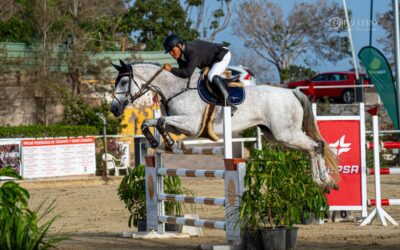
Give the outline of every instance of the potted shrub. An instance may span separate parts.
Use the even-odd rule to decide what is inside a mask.
[[[247,190],[244,192],[241,198],[241,205],[239,209],[239,222],[241,229],[241,235],[242,249],[247,250],[256,250],[263,249],[263,242],[261,232],[261,228],[265,228],[268,223],[266,218],[263,213],[263,205],[261,189],[257,188],[258,183],[249,183],[252,181],[248,172],[247,171],[245,178],[245,186]]]
[[[242,197],[242,204],[240,210],[240,222],[243,229],[243,241],[245,249],[261,249],[259,248],[246,247],[246,239],[251,231],[260,240],[260,236],[256,234],[262,234],[264,247],[270,249],[292,249],[296,247],[297,229],[292,226],[301,222],[302,216],[305,210],[314,213],[318,218],[323,217],[328,207],[327,202],[322,190],[313,182],[310,173],[310,168],[309,161],[303,153],[292,150],[288,150],[282,147],[275,145],[267,145],[263,151],[252,150],[246,169],[245,186],[245,192]],[[252,240],[254,243],[257,239]]]
[[[128,221],[129,228],[133,226],[138,228],[138,231],[146,231],[146,215],[145,170],[145,165],[139,165],[133,169],[130,173],[123,178],[118,189],[118,194],[121,200],[124,201],[126,207],[131,214]],[[188,195],[196,195],[189,189],[181,186],[181,179],[177,176],[168,176],[164,178],[164,191],[169,194]],[[165,202],[165,213],[168,215],[182,215],[183,208],[184,204],[176,202]],[[175,231],[177,230],[175,225],[170,226],[166,226],[168,230]]]
[[[285,148],[277,146],[270,146],[269,148],[278,152],[288,172],[288,174],[283,177],[283,185],[279,188],[283,203],[281,213],[278,217],[280,225],[284,225],[286,228],[286,249],[293,249],[296,247],[297,233],[298,229],[292,225],[301,223],[305,215],[308,216],[313,215],[317,219],[323,218],[328,209],[328,204],[323,191],[311,178],[311,168],[308,157],[303,153],[298,151],[285,149]]]
[[[242,199],[242,204],[241,219],[246,212],[243,209],[247,206],[249,209],[249,198],[258,203],[260,207],[253,207],[252,210],[257,209],[258,211],[256,216],[260,218],[251,223],[254,225],[258,222],[257,232],[253,232],[256,238],[253,240],[259,240],[257,244],[259,247],[261,238],[265,249],[285,249],[286,236],[284,228],[278,227],[279,219],[276,217],[280,216],[283,206],[283,201],[278,190],[286,173],[286,169],[274,167],[280,162],[279,156],[277,153],[266,149],[267,150],[253,151],[246,168],[246,174],[244,182],[245,188],[245,192]],[[249,230],[245,230],[245,234]],[[249,224],[247,223],[247,229]]]
[[[128,222],[129,227],[133,226],[138,228],[138,231],[146,231],[146,204],[145,181],[145,165],[139,165],[132,170],[129,174],[124,176],[119,186],[118,191],[119,198],[125,203],[125,207],[129,210],[130,216]]]

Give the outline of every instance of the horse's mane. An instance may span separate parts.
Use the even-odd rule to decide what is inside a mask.
[[[161,67],[161,64],[160,63],[150,62],[135,61],[130,63],[129,64],[133,66],[134,65],[138,65],[142,64],[147,65],[152,65],[156,66]]]

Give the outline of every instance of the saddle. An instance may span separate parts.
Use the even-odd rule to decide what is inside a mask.
[[[198,91],[200,96],[202,100],[209,104],[220,105],[220,98],[214,93],[218,93],[214,89],[213,83],[209,82],[207,75],[209,71],[208,66],[201,71],[201,75],[198,81]],[[224,71],[224,75],[229,77],[223,79],[226,85],[229,93],[229,97],[233,105],[238,105],[244,101],[245,97],[244,85],[239,79],[241,75],[237,75],[233,77],[230,77],[231,73],[230,71]]]
[[[214,131],[213,126],[215,115],[215,109],[216,105],[220,105],[220,99],[215,93],[213,85],[208,81],[208,76],[209,68],[207,67],[202,71],[198,81],[197,89],[200,96],[202,100],[208,104],[205,109],[203,113],[203,117],[201,127],[196,136],[197,137],[204,137],[216,141],[220,140]],[[240,104],[244,101],[245,97],[244,84],[239,81],[240,75],[234,77],[230,77],[231,75],[230,71],[225,71],[224,74],[226,78],[223,78],[228,90],[230,99],[232,104],[236,105]]]

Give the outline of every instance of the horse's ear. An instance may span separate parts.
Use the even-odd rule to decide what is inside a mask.
[[[122,68],[127,68],[127,66],[124,61],[120,59],[119,62],[120,60],[120,64]]]
[[[120,72],[122,68],[121,66],[111,63],[115,69],[116,69]]]

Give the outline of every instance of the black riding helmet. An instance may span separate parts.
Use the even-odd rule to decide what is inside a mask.
[[[178,44],[183,42],[180,37],[174,34],[169,34],[164,40],[163,44],[165,49],[165,53],[169,53],[172,49],[178,45]]]

